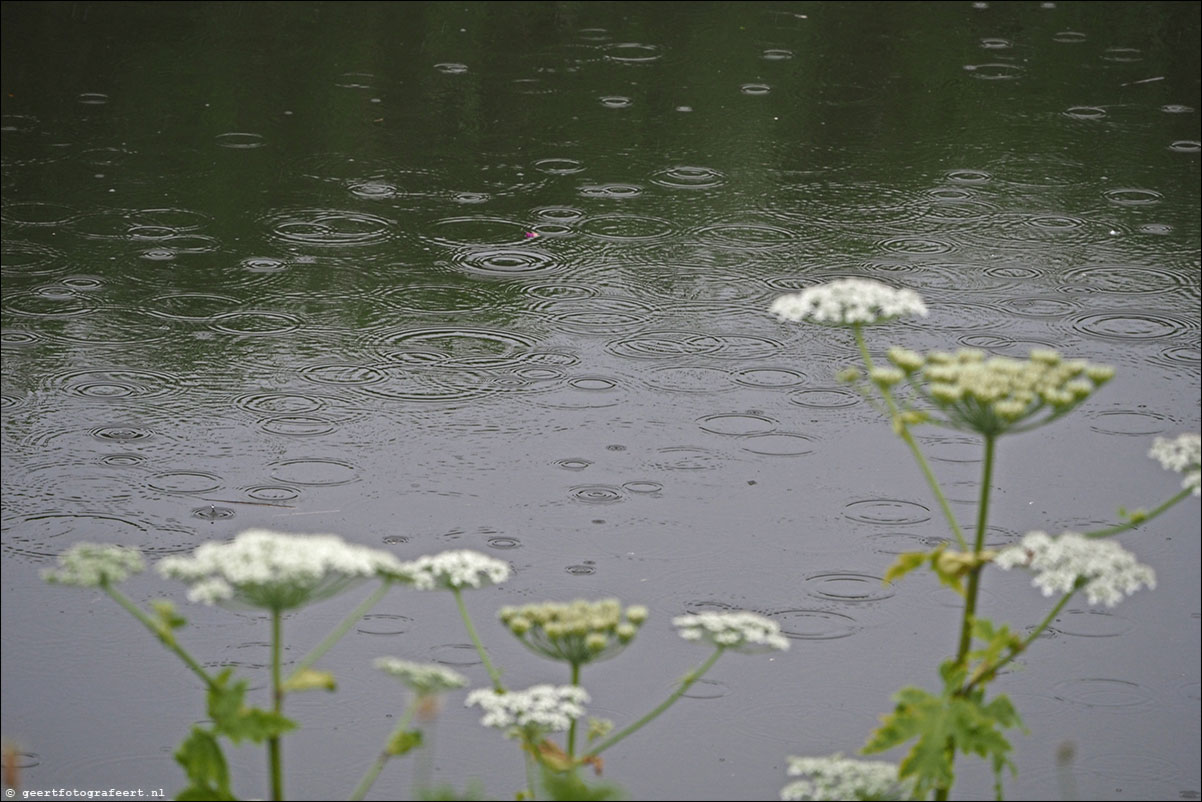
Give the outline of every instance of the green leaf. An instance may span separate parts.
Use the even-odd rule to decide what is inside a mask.
[[[385,750],[390,756],[400,756],[404,755],[413,749],[420,747],[423,742],[423,736],[421,730],[410,730],[397,732],[393,734],[386,745]]]
[[[244,699],[248,684],[246,680],[239,680],[229,685],[232,669],[226,669],[215,680],[208,693],[208,712],[216,727],[217,732],[237,743],[244,739],[258,743],[298,728],[294,722],[275,712],[245,706]]]
[[[235,800],[229,785],[228,768],[220,746],[213,732],[194,725],[190,733],[174,754],[174,758],[183,768],[189,784],[175,796],[181,800]]]
[[[305,669],[292,677],[284,685],[285,691],[299,691],[317,689],[332,691],[336,690],[337,685],[334,675],[330,672]]]
[[[617,784],[601,782],[590,784],[581,779],[574,770],[563,772],[550,769],[542,765],[541,780],[546,799],[555,800],[619,800],[625,798],[625,792]]]
[[[899,555],[895,561],[889,568],[884,576],[883,583],[888,584],[921,566],[929,559],[930,554],[926,552],[907,552]]]

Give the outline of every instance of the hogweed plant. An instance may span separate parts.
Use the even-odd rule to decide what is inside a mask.
[[[1028,533],[1016,544],[996,551],[985,547],[998,444],[1002,436],[1032,431],[1068,415],[1115,375],[1112,367],[1064,358],[1053,350],[1036,349],[1025,359],[987,355],[979,350],[922,354],[897,346],[887,349],[887,364],[875,364],[866,343],[865,328],[905,316],[928,316],[929,308],[917,293],[865,279],[841,279],[778,298],[769,309],[778,319],[851,329],[864,366],[841,371],[839,379],[855,386],[889,421],[912,454],[946,520],[956,546],[902,554],[884,575],[889,583],[924,565],[964,599],[955,653],[939,666],[940,690],[936,693],[910,685],[894,694],[895,706],[860,751],[869,755],[912,744],[898,765],[842,757],[790,757],[789,775],[805,777],[782,788],[781,799],[947,799],[954,783],[957,753],[977,755],[991,764],[997,798],[1001,799],[1003,770],[1016,771],[1005,731],[1023,726],[1017,710],[1004,694],[989,695],[988,686],[1046,630],[1072,597],[1081,592],[1089,604],[1112,606],[1139,589],[1156,587],[1155,572],[1109,537],[1134,528],[1201,490],[1199,434],[1157,439],[1148,454],[1165,468],[1183,475],[1182,489],[1151,510],[1119,511],[1122,523],[1092,532]],[[984,454],[975,526],[965,534],[911,430],[927,424],[978,436]],[[1045,617],[1022,634],[979,614],[980,577],[990,564],[1004,570],[1022,568],[1033,572],[1033,585],[1054,601]]]

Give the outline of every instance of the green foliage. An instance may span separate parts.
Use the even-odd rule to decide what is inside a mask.
[[[863,750],[867,754],[882,752],[915,739],[915,743],[899,766],[899,778],[913,778],[917,798],[926,798],[931,792],[950,789],[955,780],[954,763],[956,750],[989,759],[999,786],[1001,771],[1008,766],[1015,773],[1016,769],[1009,756],[1012,747],[1001,730],[1023,726],[1020,717],[1007,697],[1001,694],[987,703],[983,689],[964,690],[967,677],[964,667],[949,659],[943,663],[940,670],[944,683],[943,693],[937,695],[913,686],[903,688],[893,696],[896,703],[893,712],[882,717],[882,725],[873,732]]]
[[[293,676],[284,683],[284,689],[288,692],[317,689],[331,691],[336,691],[337,683],[334,676],[331,672],[304,669]]]
[[[207,711],[215,726],[215,732],[231,739],[235,744],[245,739],[256,744],[298,728],[294,722],[275,712],[245,706],[244,699],[249,682],[243,679],[230,684],[233,669],[225,669],[216,679],[207,696]]]
[[[191,732],[174,754],[174,758],[183,768],[189,784],[175,796],[176,800],[236,800],[229,785],[228,767],[214,731],[194,725]]]
[[[625,793],[621,787],[615,784],[600,782],[589,784],[580,777],[575,770],[565,771],[557,771],[543,765],[541,771],[541,782],[546,798],[553,800],[619,800],[625,798]]]
[[[385,750],[389,756],[403,756],[412,750],[421,746],[423,742],[423,736],[420,730],[403,730],[393,734],[386,745]]]

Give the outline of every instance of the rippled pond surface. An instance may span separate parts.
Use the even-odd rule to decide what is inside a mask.
[[[469,547],[512,562],[514,580],[468,598],[484,637],[516,686],[567,678],[522,650],[490,617],[500,604],[613,596],[650,607],[652,619],[626,654],[584,672],[595,714],[627,723],[661,699],[703,655],[670,632],[674,614],[747,608],[776,618],[794,647],[777,658],[728,656],[666,716],[606,755],[606,775],[642,799],[773,799],[786,781],[784,756],[856,751],[902,684],[934,685],[936,662],[953,649],[953,600],[922,575],[885,588],[879,580],[895,554],[940,543],[940,515],[885,421],[832,377],[856,357],[842,333],[780,323],[766,313],[775,296],[836,277],[863,276],[920,290],[931,317],[873,331],[871,347],[976,348],[1013,356],[1041,346],[1118,367],[1118,377],[1069,420],[1003,443],[992,542],[1113,521],[1116,506],[1158,503],[1176,484],[1145,456],[1153,437],[1199,429],[1199,5],[1195,3],[6,3],[3,5],[3,608],[3,733],[20,744],[25,788],[181,788],[171,751],[204,709],[186,671],[101,595],[43,586],[37,572],[78,540],[124,543],[163,556],[255,526],[341,535],[407,557]],[[1159,586],[1111,610],[1072,606],[998,689],[1013,697],[1032,732],[1014,736],[1020,775],[1007,783],[1012,798],[1199,798],[1199,506],[1192,500],[1123,540],[1158,572]],[[337,696],[289,702],[304,730],[285,745],[290,791],[300,798],[341,798],[367,767],[403,702],[368,660],[382,653],[447,663],[484,682],[448,597],[396,591],[327,660],[343,681]],[[453,701],[440,726],[436,776],[459,785],[476,776],[500,799],[522,785],[518,751]],[[264,685],[267,627],[256,617],[192,608],[186,640],[211,666],[235,665]],[[967,522],[981,453],[972,439],[929,431],[922,441]],[[985,586],[985,614],[1023,626],[1047,609],[1021,576],[1001,576]],[[288,620],[294,661],[348,608],[345,598]],[[262,755],[248,748],[234,754],[235,789],[263,794]],[[988,772],[965,761],[959,795],[990,799]],[[377,799],[409,793],[409,766],[395,765],[377,783]],[[129,583],[138,601],[181,592],[150,576]],[[1072,774],[1058,773],[1055,753],[1072,745]]]

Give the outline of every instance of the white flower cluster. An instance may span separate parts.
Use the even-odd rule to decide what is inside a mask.
[[[42,572],[43,579],[49,583],[85,587],[92,587],[120,583],[131,575],[142,572],[145,566],[141,553],[135,549],[114,545],[80,542],[58,556],[58,569],[47,569]]]
[[[512,691],[499,693],[491,689],[478,689],[469,693],[465,706],[479,705],[486,712],[480,723],[486,726],[506,730],[508,735],[522,734],[515,731],[524,731],[528,735],[567,730],[574,720],[585,714],[584,705],[590,701],[589,696],[585,690],[577,686],[556,686],[545,684],[531,687],[523,691]]]
[[[798,293],[778,297],[772,304],[769,311],[784,321],[795,322],[807,321],[821,324],[838,325],[871,324],[887,321],[903,315],[916,315],[925,317],[928,313],[927,307],[917,292],[907,289],[897,289],[877,281],[867,279],[847,278],[807,288]]]
[[[1026,534],[1019,543],[1002,550],[993,560],[1004,571],[1016,566],[1026,567],[1036,574],[1032,582],[1046,596],[1072,591],[1080,578],[1090,605],[1102,603],[1111,607],[1144,586],[1156,588],[1154,569],[1137,562],[1135,556],[1114,541],[1088,538],[1078,533],[1066,532],[1054,538],[1043,532],[1037,531]]]
[[[763,616],[750,612],[738,611],[729,613],[709,612],[680,616],[673,619],[673,625],[678,628],[680,636],[687,640],[708,642],[717,647],[748,653],[777,650],[784,651],[790,647],[788,641],[781,633],[777,623]]]
[[[478,588],[505,581],[509,577],[511,569],[507,563],[472,550],[453,550],[430,556],[421,557],[404,565],[404,570],[416,588],[422,590],[445,589],[458,589],[466,587]]]
[[[1186,433],[1172,439],[1157,437],[1148,455],[1159,461],[1163,468],[1185,475],[1182,484],[1183,488],[1191,489],[1194,496],[1202,495],[1202,435],[1195,433]]]
[[[277,610],[291,609],[338,593],[358,579],[380,576],[394,576],[403,572],[403,564],[390,553],[347,543],[336,535],[293,535],[260,529],[242,531],[231,543],[204,543],[189,556],[164,557],[156,566],[162,576],[191,584],[188,600],[210,604],[227,601],[262,609]]]
[[[403,684],[419,696],[428,696],[466,686],[468,679],[456,671],[431,664],[418,663],[388,656],[382,656],[373,660],[373,667],[399,679]]]
[[[781,800],[883,800],[908,798],[910,783],[899,781],[897,765],[886,762],[848,759],[837,753],[831,756],[818,758],[789,756],[788,776],[807,777],[783,787],[780,794]]]

